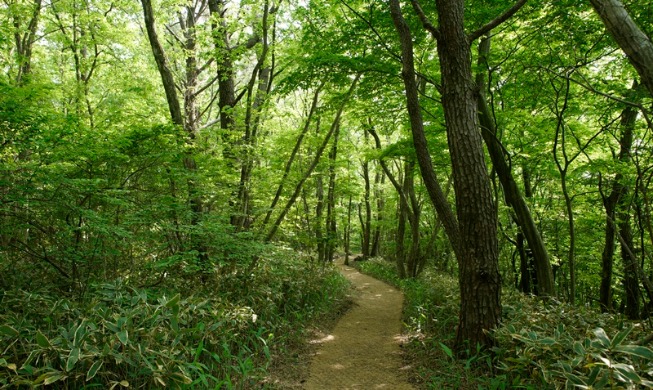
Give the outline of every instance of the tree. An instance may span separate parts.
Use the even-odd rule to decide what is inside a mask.
[[[435,27],[428,19],[417,1],[411,1],[424,26],[437,41],[442,81],[442,97],[456,196],[457,220],[452,221],[440,187],[434,174],[424,139],[413,61],[413,50],[410,30],[403,17],[399,2],[395,0],[390,3],[392,17],[400,39],[402,50],[402,75],[406,89],[407,101],[414,141],[422,174],[434,204],[445,224],[445,229],[454,247],[459,265],[459,280],[461,292],[461,309],[456,341],[457,348],[462,349],[465,342],[489,346],[493,343],[486,331],[497,327],[500,317],[500,281],[498,269],[497,223],[482,145],[482,140],[478,130],[477,92],[473,81],[469,43],[516,12],[524,2],[520,2],[513,8],[468,36],[465,32],[464,19],[464,2],[455,0],[441,0],[436,2],[439,26]]]

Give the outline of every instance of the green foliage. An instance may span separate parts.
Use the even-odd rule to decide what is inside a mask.
[[[522,388],[534,389],[547,388],[647,388],[653,386],[653,349],[637,342],[648,334],[647,325],[643,323],[626,323],[618,316],[598,313],[591,308],[570,306],[553,301],[542,301],[513,292],[504,293],[503,323],[493,334],[498,345],[491,351],[470,348],[461,360],[448,346],[453,343],[458,312],[457,283],[452,278],[427,271],[417,279],[401,280],[397,277],[393,263],[378,258],[359,263],[360,270],[400,287],[405,295],[404,322],[409,337],[408,352],[418,365],[415,375],[430,388],[487,388],[491,389]]]
[[[0,387],[36,386],[57,383],[58,388],[122,387],[151,388],[248,388],[255,387],[264,376],[274,350],[281,349],[289,334],[331,309],[344,297],[347,285],[344,278],[334,269],[314,266],[281,249],[246,277],[235,279],[227,275],[219,281],[219,288],[184,296],[161,289],[135,288],[123,279],[92,285],[84,302],[57,297],[49,291],[28,292],[19,290],[6,292],[0,314]]]
[[[651,387],[653,376],[653,350],[644,345],[637,345],[637,340],[646,332],[642,324],[629,324],[617,317],[605,314],[598,314],[592,310],[556,303],[539,302],[529,298],[512,295],[504,306],[504,323],[495,333],[499,346],[495,351],[497,358],[497,367],[513,380],[519,379],[525,384],[536,386],[548,385],[553,388],[620,388]]]

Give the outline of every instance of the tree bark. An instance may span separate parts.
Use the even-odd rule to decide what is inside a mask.
[[[454,248],[459,266],[459,281],[461,293],[461,307],[456,339],[456,350],[463,352],[466,346],[490,346],[495,344],[488,332],[499,324],[501,311],[500,300],[500,278],[498,270],[498,247],[496,218],[482,144],[482,139],[478,129],[477,90],[474,84],[471,69],[471,52],[467,35],[464,30],[464,2],[460,0],[436,0],[439,21],[438,40],[438,52],[442,77],[442,99],[453,171],[456,199],[457,221],[453,216],[432,168],[424,133],[416,85],[411,34],[408,26],[403,18],[398,0],[391,0],[390,4],[392,17],[400,38],[402,50],[402,74],[406,90],[407,102],[414,142],[423,179]]]
[[[623,4],[620,0],[589,0],[592,6],[601,19],[606,28],[627,56],[630,62],[638,73],[641,79],[642,83],[647,89],[649,93],[653,97],[653,43],[650,38],[640,29],[628,13]]]

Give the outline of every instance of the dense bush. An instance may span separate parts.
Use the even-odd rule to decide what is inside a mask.
[[[458,287],[456,281],[448,276],[427,271],[417,279],[400,280],[396,275],[393,263],[379,258],[358,264],[361,270],[387,281],[401,288],[405,295],[404,320],[409,337],[408,354],[417,363],[416,378],[426,388],[488,388],[495,389],[518,388],[540,389],[575,388],[595,389],[608,388],[649,388],[653,386],[653,350],[641,342],[650,334],[650,323],[628,322],[619,316],[599,313],[590,308],[559,303],[554,300],[544,301],[508,290],[503,293],[503,323],[494,333],[498,345],[491,351],[484,351],[470,346],[464,359],[457,359],[449,347],[454,340],[458,314]]]
[[[160,387],[221,388],[249,388],[259,386],[271,357],[270,350],[282,347],[286,335],[337,304],[346,290],[346,281],[334,269],[318,267],[294,256],[288,251],[279,249],[248,275],[216,277],[214,288],[197,288],[194,294],[182,296],[170,289],[147,289],[134,287],[122,279],[92,286],[83,301],[58,296],[49,291],[8,291],[3,295],[0,316],[0,387],[7,388],[56,384],[58,388],[156,388]]]

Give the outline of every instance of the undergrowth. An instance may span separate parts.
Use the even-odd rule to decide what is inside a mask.
[[[553,301],[545,301],[504,289],[502,325],[493,333],[498,345],[489,352],[473,347],[466,352],[467,359],[456,358],[451,348],[454,341],[459,309],[459,296],[457,282],[453,277],[426,270],[418,279],[398,279],[392,262],[377,258],[356,264],[361,270],[401,288],[405,295],[404,322],[408,337],[407,356],[414,368],[414,380],[424,389],[454,388],[459,389],[604,389],[632,389],[653,387],[653,351],[645,340],[651,331],[651,324],[644,322],[630,322],[618,315],[602,314],[590,308],[573,306]]]
[[[288,251],[281,250],[259,261],[261,265],[248,274],[216,275],[208,285],[175,289],[171,286],[154,288],[139,288],[122,279],[93,285],[83,299],[74,299],[56,294],[49,290],[31,291],[7,291],[1,296],[0,317],[0,388],[33,388],[51,385],[57,389],[183,388],[208,389],[235,389],[262,388],[272,356],[285,348],[284,344],[292,332],[300,330],[313,319],[330,310],[344,298],[347,282],[335,269],[322,267],[299,258]]]

